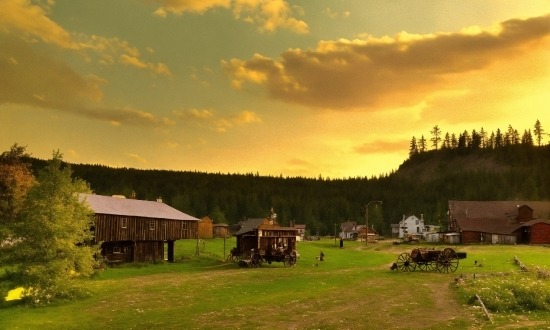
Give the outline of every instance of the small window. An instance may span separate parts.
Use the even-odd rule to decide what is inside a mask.
[[[182,221],[182,230],[185,231],[187,230],[187,221]]]
[[[116,253],[114,254],[118,253],[118,254],[122,253],[122,251],[121,247],[117,246],[116,246],[114,247],[113,248],[113,253]]]
[[[126,218],[122,218],[121,221],[121,227],[123,228],[127,228],[128,223],[128,219]]]
[[[155,230],[155,221],[150,221],[149,225],[149,229],[151,230]]]
[[[416,220],[416,225],[420,224],[419,223],[419,220]]]

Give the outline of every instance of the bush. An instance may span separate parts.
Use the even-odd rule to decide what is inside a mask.
[[[473,278],[464,280],[459,284],[459,288],[463,293],[472,298],[468,302],[472,304],[476,303],[475,294],[479,295],[488,310],[495,312],[518,312],[541,311],[550,311],[550,282],[538,278],[537,274],[522,272],[497,276],[490,276]]]

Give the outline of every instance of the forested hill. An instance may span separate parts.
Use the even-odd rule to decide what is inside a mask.
[[[250,174],[245,175],[115,168],[97,165],[70,164],[74,175],[88,181],[95,193],[107,195],[119,194],[140,199],[151,200],[161,197],[165,203],[196,217],[210,216],[215,222],[233,224],[242,219],[267,216],[272,206],[283,224],[306,223],[310,234],[330,235],[334,233],[336,224],[349,220],[365,223],[365,205],[371,201],[383,200],[382,208],[374,203],[369,206],[369,224],[384,234],[389,235],[391,223],[397,223],[404,215],[423,214],[427,223],[446,225],[447,200],[550,200],[550,146],[535,146],[513,145],[494,149],[452,149],[434,150],[411,155],[395,173],[375,178],[322,179],[267,177]],[[33,169],[37,170],[45,164],[43,160],[31,159]]]

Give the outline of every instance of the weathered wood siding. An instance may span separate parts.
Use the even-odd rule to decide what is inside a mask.
[[[197,229],[197,221],[175,220],[158,219],[135,217],[120,216],[103,214],[96,214],[95,229],[95,238],[96,242],[130,241],[162,241],[183,239],[196,237]]]
[[[530,241],[529,243],[534,244],[550,244],[550,225],[543,223],[538,223],[531,226]]]
[[[470,244],[474,243],[475,244],[483,243],[481,239],[481,234],[480,232],[470,231],[462,231],[461,234],[461,243],[466,244]]]

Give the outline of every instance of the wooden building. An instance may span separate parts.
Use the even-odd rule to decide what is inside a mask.
[[[229,227],[227,224],[223,223],[219,224],[213,224],[213,233],[214,237],[222,238],[225,237],[229,237]]]
[[[101,253],[108,261],[123,261],[128,262],[157,261],[164,260],[165,242],[167,243],[167,258],[169,262],[174,262],[174,243],[178,239],[196,238],[199,219],[179,211],[159,201],[148,201],[90,194],[80,194],[81,200],[89,205],[95,214],[94,237],[95,242],[101,242]]]
[[[236,236],[236,248],[238,253],[242,255],[247,254],[253,249],[258,252],[263,256],[268,251],[274,251],[278,249],[282,249],[288,251],[296,250],[296,241],[297,231],[295,227],[283,227],[278,224],[275,217],[269,217],[263,218],[250,219],[240,223],[240,229],[233,234]]]
[[[538,201],[449,201],[448,219],[449,231],[459,233],[461,243],[502,244],[550,244],[550,202]]]
[[[204,216],[206,217],[201,218],[198,224],[198,234],[200,239],[209,239],[213,238],[213,222],[208,216]]]

